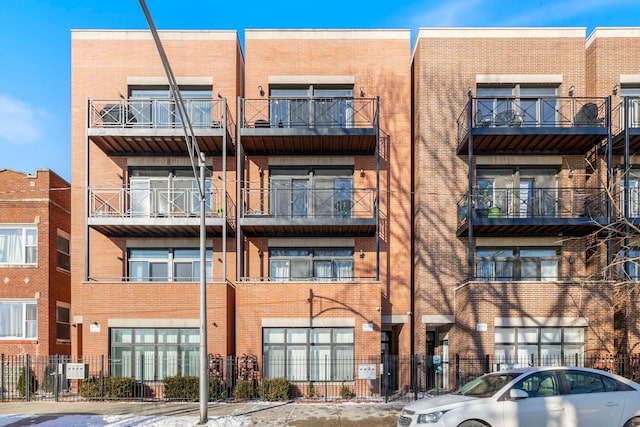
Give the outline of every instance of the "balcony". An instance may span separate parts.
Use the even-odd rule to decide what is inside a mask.
[[[113,237],[198,237],[200,224],[200,202],[198,189],[182,189],[88,188],[89,207],[88,225],[105,235]],[[206,197],[205,223],[208,236],[222,236],[223,227],[227,227],[232,235],[235,228],[235,205],[227,193],[214,189]]]
[[[240,215],[241,225],[245,234],[253,236],[354,236],[375,236],[377,221],[377,202],[375,189],[368,188],[343,190],[321,189],[259,188],[261,189],[242,189],[242,197],[244,202]]]
[[[462,155],[468,154],[470,139],[473,143],[473,154],[583,154],[588,152],[593,146],[607,137],[609,131],[608,98],[544,97],[514,97],[494,98],[477,97],[471,98],[457,120],[457,154]]]
[[[110,155],[186,155],[188,152],[181,120],[174,99],[148,99],[132,98],[130,99],[91,99],[88,104],[88,136],[101,150]],[[183,99],[200,150],[209,155],[221,154],[226,135],[227,151],[233,152],[235,135],[235,125],[224,100],[198,99]]]
[[[379,101],[375,98],[270,98],[266,99],[240,99],[240,134],[245,153],[255,155],[300,154],[337,154],[372,155],[376,153],[379,116]]]
[[[601,189],[567,188],[535,188],[524,193],[517,189],[494,189],[490,195],[476,188],[472,197],[466,194],[457,203],[458,222],[457,223],[457,236],[468,236],[470,221],[473,226],[473,236],[514,236],[535,235],[556,236],[560,235],[579,236],[594,230],[606,217],[606,201]],[[469,205],[471,208],[471,221],[468,214]]]
[[[640,97],[624,97],[618,105],[613,109],[612,114],[613,150],[615,154],[624,154],[626,137],[628,136],[630,154],[637,153],[640,149]]]

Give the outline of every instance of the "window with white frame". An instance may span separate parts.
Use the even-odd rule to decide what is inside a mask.
[[[627,215],[631,218],[635,218],[640,217],[640,169],[635,168],[628,170],[628,195],[625,191],[625,180],[623,176],[620,181],[620,207],[622,215]],[[625,209],[625,199],[628,198],[628,210]]]
[[[4,224],[0,226],[0,265],[37,265],[37,225],[8,225]]]
[[[343,218],[352,216],[353,202],[353,168],[309,167],[290,167],[286,168],[270,168],[270,186],[271,214],[277,217],[298,218],[313,218],[326,217]]]
[[[199,184],[190,168],[137,168],[129,170],[130,208],[132,217],[187,217],[200,215],[200,201]],[[205,212],[212,212],[212,199],[216,191],[212,183],[211,176],[205,178]]]
[[[336,281],[353,280],[354,276],[353,267],[353,248],[281,248],[275,247],[269,249],[270,280],[279,281],[313,280],[324,281]]]
[[[352,381],[354,377],[354,328],[263,328],[263,354],[264,378],[285,377],[291,381]]]
[[[270,86],[270,113],[271,127],[352,127],[354,114],[353,99],[353,86],[301,85],[303,86]]]
[[[70,238],[69,234],[62,231],[58,229],[57,238],[57,267],[66,271],[70,271]]]
[[[160,381],[168,376],[197,376],[199,372],[199,357],[200,337],[198,329],[184,328],[111,328],[110,333],[110,374],[114,376],[135,378],[139,380],[154,381]]]
[[[625,85],[620,88],[621,104],[620,124],[622,129],[624,129],[625,125],[630,128],[636,128],[640,127],[640,84]],[[628,110],[625,114],[625,104]]]
[[[585,328],[581,327],[495,327],[495,363],[510,365],[514,367],[564,365],[572,366],[582,363],[585,347]]]
[[[128,107],[129,120],[136,126],[171,127],[180,128],[181,120],[177,110],[176,102],[172,97],[168,86],[134,86],[129,88],[130,96]],[[185,105],[187,114],[193,127],[211,127],[214,120],[212,116],[213,111],[212,90],[211,86],[180,86],[180,93]]]
[[[622,262],[620,264],[620,272],[622,280],[631,281],[640,281],[640,248],[630,248],[627,252],[625,257],[625,251],[620,251],[620,258]]]
[[[482,85],[477,87],[477,109],[475,121],[476,125],[481,127],[490,126],[506,126],[510,127],[529,126],[556,126],[558,122],[558,103],[557,94],[558,88],[541,85]]]
[[[551,281],[559,279],[559,248],[515,247],[484,248],[479,247],[476,251],[476,280],[497,281],[513,281],[517,280],[530,281]]]
[[[198,282],[200,279],[200,253],[199,249],[187,248],[129,248],[128,253],[129,280],[139,282],[145,281],[166,282]],[[206,280],[211,281],[213,276],[212,249],[207,249],[205,254],[206,264]]]
[[[56,334],[57,340],[64,341],[70,341],[71,337],[70,307],[70,305],[65,303],[58,303],[56,307]]]
[[[37,333],[38,319],[37,312],[37,305],[36,301],[26,301],[0,300],[0,339],[37,339]]]

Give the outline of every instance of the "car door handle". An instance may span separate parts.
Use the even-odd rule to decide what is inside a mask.
[[[610,407],[614,407],[619,406],[619,403],[613,402],[607,402],[605,405],[605,406]]]

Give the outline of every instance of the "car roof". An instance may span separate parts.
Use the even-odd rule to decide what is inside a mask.
[[[560,370],[564,371],[571,370],[575,370],[585,372],[589,372],[598,374],[608,376],[628,384],[632,384],[637,387],[640,385],[629,379],[607,371],[593,368],[572,366],[547,366],[543,367],[531,367],[513,368],[492,372],[491,374],[507,373],[521,375],[527,373],[539,372],[555,370]]]

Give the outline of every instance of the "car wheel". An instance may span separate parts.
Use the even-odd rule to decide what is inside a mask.
[[[625,427],[636,427],[640,426],[640,418],[633,418],[625,423],[624,426]]]
[[[486,424],[482,422],[474,420],[468,420],[470,421],[466,421],[460,424],[458,427],[491,427]]]

